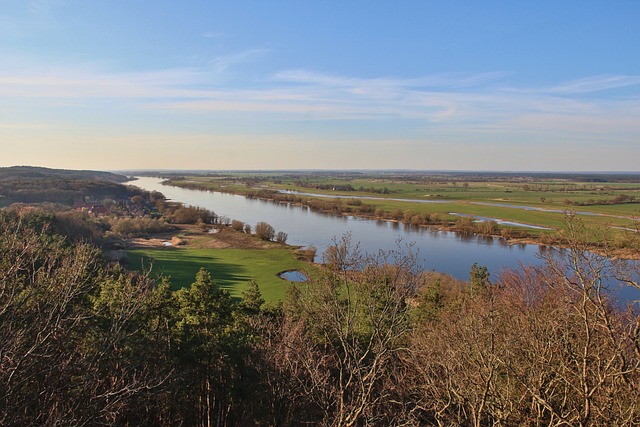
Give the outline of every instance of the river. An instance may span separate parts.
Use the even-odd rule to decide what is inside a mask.
[[[490,273],[494,276],[506,268],[517,268],[521,265],[540,264],[540,256],[544,249],[536,245],[509,245],[502,239],[460,234],[446,231],[441,231],[389,222],[318,213],[304,207],[281,204],[224,193],[194,190],[162,185],[160,178],[142,177],[130,183],[146,190],[162,192],[168,199],[212,210],[218,215],[246,222],[253,226],[260,221],[267,222],[277,230],[288,234],[287,244],[299,246],[316,246],[319,256],[335,240],[350,232],[352,242],[357,242],[362,251],[373,254],[379,251],[406,250],[409,245],[417,256],[422,268],[446,273],[463,280],[468,280],[471,267],[474,263],[487,267]]]

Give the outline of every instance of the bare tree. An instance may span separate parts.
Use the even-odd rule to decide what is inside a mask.
[[[346,426],[392,422],[391,413],[382,408],[389,407],[393,390],[383,386],[391,382],[398,359],[398,353],[404,350],[410,330],[407,314],[407,300],[415,291],[419,279],[413,257],[387,253],[376,256],[362,256],[355,250],[347,235],[331,253],[339,255],[332,268],[325,269],[317,278],[294,294],[285,315],[285,326],[299,337],[295,347],[291,349],[290,357],[295,360],[296,376],[307,391],[310,400],[323,414],[323,425]]]
[[[407,363],[414,375],[415,405],[413,413],[416,419],[442,425],[546,425],[550,426],[635,425],[640,421],[639,393],[640,375],[640,358],[638,354],[638,311],[619,309],[610,298],[611,265],[606,256],[586,251],[587,242],[599,241],[606,251],[607,236],[591,232],[570,216],[564,233],[570,248],[560,253],[549,253],[544,266],[507,272],[482,292],[473,292],[451,305],[433,322],[426,324],[413,335],[411,358]],[[627,278],[633,272],[620,266]]]
[[[266,241],[270,241],[274,239],[275,235],[275,231],[272,226],[265,222],[258,222],[255,226],[254,230],[256,235],[261,239]]]
[[[281,231],[277,233],[275,238],[278,243],[285,244],[288,237],[288,234],[284,232]]]

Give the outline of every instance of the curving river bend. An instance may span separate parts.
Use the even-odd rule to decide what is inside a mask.
[[[333,241],[350,232],[353,243],[358,242],[361,250],[372,254],[382,250],[404,250],[411,246],[423,268],[450,274],[462,280],[468,280],[471,267],[475,262],[488,268],[491,274],[495,275],[505,268],[517,268],[521,263],[527,265],[540,263],[540,255],[545,249],[536,245],[509,245],[502,239],[465,235],[444,231],[439,231],[382,221],[323,214],[298,206],[291,206],[224,193],[194,190],[162,185],[160,178],[141,177],[132,184],[149,191],[160,191],[169,199],[212,210],[217,214],[248,223],[253,226],[260,221],[265,221],[274,227],[276,231],[282,231],[288,234],[287,244],[299,246],[315,246],[320,256]]]

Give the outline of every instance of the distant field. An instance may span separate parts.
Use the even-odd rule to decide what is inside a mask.
[[[178,289],[190,285],[193,281],[198,270],[203,267],[210,271],[215,283],[222,288],[228,290],[233,297],[239,298],[251,279],[256,280],[266,302],[276,302],[282,299],[290,285],[287,281],[280,279],[277,274],[286,270],[308,270],[310,264],[297,260],[290,249],[197,249],[175,248],[154,248],[152,249],[137,249],[128,251],[130,270],[139,270],[153,265],[152,273],[165,275],[170,277],[173,289]]]

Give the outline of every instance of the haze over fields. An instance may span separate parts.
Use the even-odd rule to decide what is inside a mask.
[[[3,0],[0,9],[0,166],[29,165],[77,169],[258,169],[325,168],[499,170],[637,171],[640,157],[640,3],[634,0],[613,1],[514,2],[510,1],[456,2],[416,1],[397,2],[343,1],[304,2],[287,0],[275,2],[159,1]]]

